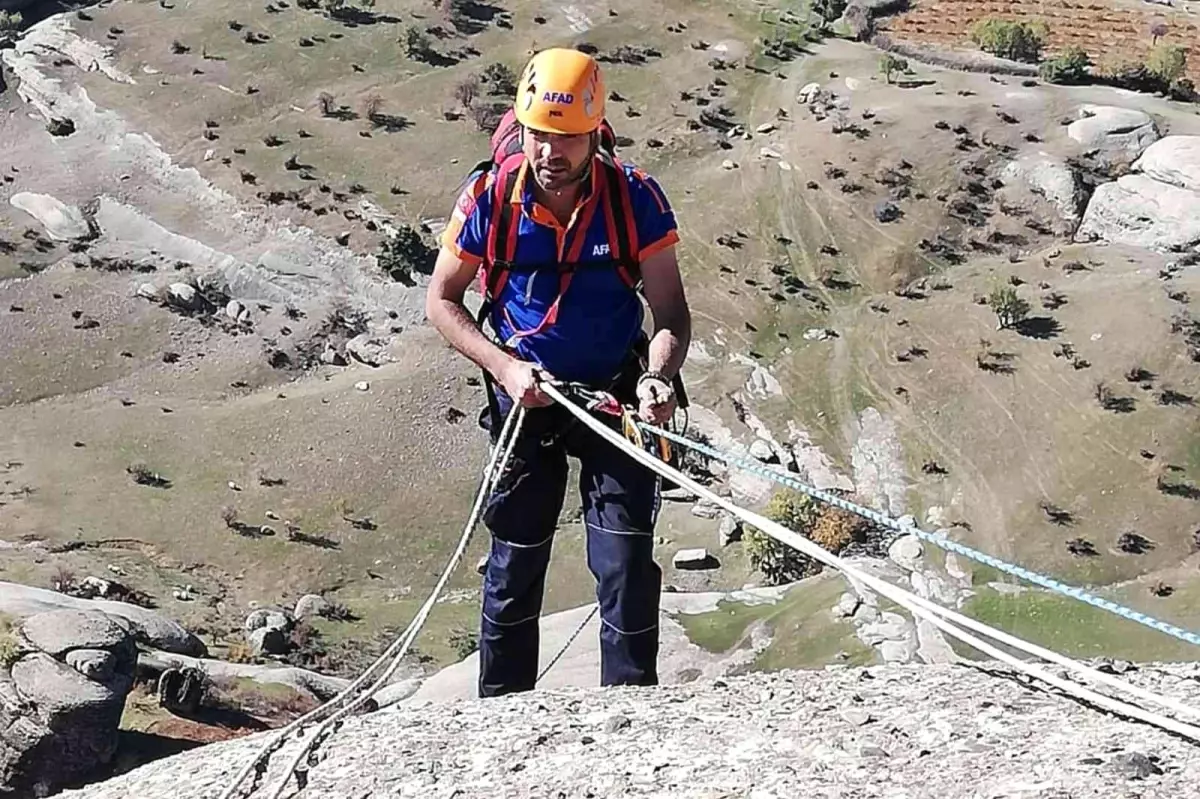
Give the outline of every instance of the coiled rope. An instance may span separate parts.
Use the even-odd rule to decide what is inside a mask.
[[[255,772],[255,780],[246,796],[255,792],[273,754],[282,747],[293,733],[303,735],[307,726],[321,720],[285,770],[282,779],[271,794],[272,799],[280,797],[303,760],[310,757],[310,753],[332,733],[340,720],[360,707],[387,684],[411,646],[445,585],[463,557],[488,496],[503,473],[522,428],[526,412],[524,406],[514,406],[506,416],[484,472],[479,491],[458,544],[445,569],[426,601],[400,637],[356,679],[333,699],[292,722],[273,735],[259,750],[251,761],[239,772],[221,795],[221,799],[232,799],[251,772]],[[351,696],[382,669],[381,673],[372,685],[356,697]],[[325,717],[330,710],[336,711]]]
[[[861,506],[806,484],[789,474],[748,458],[726,453],[668,430],[639,422],[642,429],[713,458],[799,491],[820,501],[848,511],[902,534],[911,534],[940,548],[963,556],[1034,584],[1093,606],[1189,643],[1200,646],[1200,635],[1104,598],[1096,596],[1080,588],[979,551],[941,535],[925,531],[914,525],[905,524],[875,510]]]

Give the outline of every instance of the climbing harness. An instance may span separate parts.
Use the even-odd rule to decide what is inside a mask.
[[[996,560],[963,546],[813,488],[781,472],[720,451],[666,429],[640,422],[607,392],[599,392],[580,386],[542,381],[541,389],[577,420],[664,479],[703,498],[778,541],[840,572],[861,598],[869,590],[896,603],[914,616],[990,657],[1081,700],[1127,718],[1136,719],[1200,743],[1200,727],[1093,690],[999,648],[998,644],[1053,664],[1092,684],[1102,685],[1183,716],[1200,720],[1200,710],[1100,671],[958,613],[868,573],[778,523],[740,507],[710,490],[665,461],[664,450],[650,441],[670,442],[758,474],[903,533],[915,534],[935,544],[984,562]],[[337,731],[342,719],[362,706],[389,681],[410,648],[445,585],[462,558],[486,501],[508,462],[525,418],[525,408],[515,404],[503,421],[466,526],[457,547],[435,587],[403,634],[338,696],[278,731],[236,776],[219,799],[232,799],[251,771],[256,775],[247,797],[258,789],[271,757],[295,733],[304,736],[308,725],[316,723],[270,796],[279,799],[302,763],[315,764],[315,748]],[[539,682],[555,665],[594,616],[596,605],[538,676]],[[1009,573],[1037,577],[1049,584],[1058,582],[999,561]],[[597,413],[621,417],[621,432],[597,418]],[[1061,593],[1089,601],[1081,590],[1059,584]],[[1145,617],[1155,629],[1170,633],[1171,625]],[[1112,610],[1099,602],[1121,606],[1091,596],[1092,604]],[[994,641],[994,646],[968,630]],[[370,687],[359,690],[378,673]]]

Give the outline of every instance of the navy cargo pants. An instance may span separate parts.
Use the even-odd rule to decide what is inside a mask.
[[[480,642],[479,696],[486,697],[533,689],[539,668],[539,620],[552,544],[568,481],[568,455],[580,460],[579,492],[583,506],[588,567],[596,579],[600,613],[600,685],[657,685],[658,618],[662,571],[653,558],[653,534],[659,503],[659,477],[578,421],[559,405],[544,408],[530,409],[506,469],[488,501],[483,517],[493,539],[484,579]],[[498,390],[501,414],[506,416],[512,401]],[[616,396],[630,402],[628,386]],[[604,422],[617,425],[610,417],[596,416]]]

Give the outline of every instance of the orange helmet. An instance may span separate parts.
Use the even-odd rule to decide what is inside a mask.
[[[514,108],[517,119],[524,126],[541,131],[568,135],[589,133],[599,129],[605,114],[605,86],[598,64],[592,56],[577,50],[564,48],[551,48],[535,54],[527,64],[519,82]]]

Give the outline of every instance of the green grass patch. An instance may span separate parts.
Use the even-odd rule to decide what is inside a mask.
[[[689,640],[707,651],[718,653],[728,652],[743,640],[750,625],[757,621],[770,619],[780,612],[780,604],[765,603],[756,605],[735,601],[721,600],[716,611],[700,614],[681,614],[675,618],[684,628]]]
[[[1005,594],[984,587],[964,605],[963,613],[1002,630],[1069,656],[1090,658],[1103,656],[1140,661],[1182,661],[1195,659],[1195,647],[1071,598],[1034,590],[1027,590],[1017,594]]]

